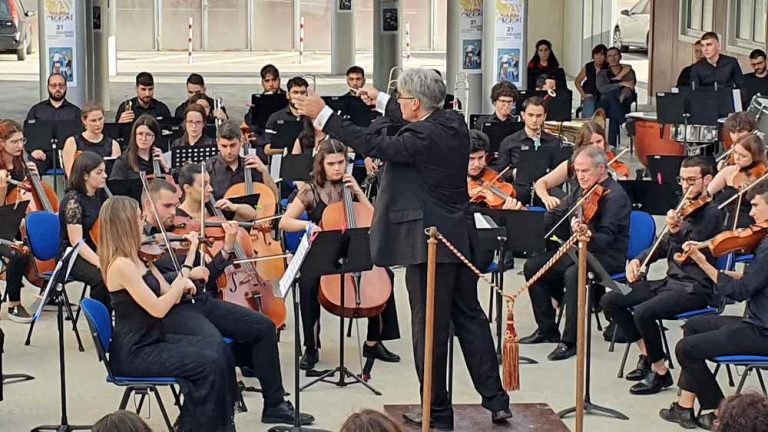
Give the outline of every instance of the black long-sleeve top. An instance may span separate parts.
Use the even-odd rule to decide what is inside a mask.
[[[562,143],[558,138],[551,134],[542,131],[540,139],[540,146],[536,149],[535,140],[529,137],[524,129],[509,136],[500,143],[498,159],[495,164],[496,168],[500,171],[510,165],[511,168],[504,177],[509,179],[513,177],[512,170],[518,167],[521,152],[528,151],[537,151],[544,148],[560,149]],[[546,172],[544,172],[535,178],[538,178]]]
[[[754,252],[754,259],[746,269],[741,279],[736,279],[722,272],[718,274],[717,283],[715,289],[716,293],[737,301],[747,301],[746,317],[742,320],[768,332],[768,272],[764,269],[768,268],[768,237],[765,237]]]
[[[733,87],[741,87],[743,83],[743,77],[741,68],[736,58],[721,54],[716,65],[710,64],[706,58],[702,58],[694,64],[691,70],[690,81],[694,83],[696,87],[707,87],[714,86],[716,81],[718,86]]]

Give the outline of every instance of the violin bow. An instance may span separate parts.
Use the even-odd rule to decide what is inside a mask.
[[[744,194],[759,183],[768,178],[768,171],[766,173],[747,186],[741,190],[735,195],[728,199],[718,206],[718,210],[721,210],[735,200]]]
[[[660,244],[662,239],[669,229],[669,223],[665,224],[665,225],[641,264],[639,268],[639,274],[645,274],[650,260],[653,255]],[[691,190],[690,188],[686,192],[681,200],[675,208],[675,212],[678,213],[688,198],[688,195]]]
[[[199,250],[198,252],[199,256],[200,266],[205,266],[205,259],[203,251],[204,242],[202,240],[204,235],[205,227],[205,201],[203,198],[205,194],[206,187],[205,176],[206,171],[205,166],[204,160],[201,164],[201,181],[200,204],[200,233]]]
[[[165,229],[157,211],[156,205],[153,200],[148,187],[148,184],[145,171],[140,171],[139,176],[142,183],[143,190],[147,197],[150,203],[150,207],[158,227],[165,246],[167,248],[167,252],[177,273],[180,273],[180,267],[176,256],[171,246]]]
[[[618,160],[622,155],[629,151],[629,148],[626,148],[620,152],[607,162],[606,165],[607,167]]]
[[[569,210],[550,230],[544,237],[546,239],[550,237],[559,226],[573,214],[573,212],[580,208],[583,201],[593,193],[599,185],[599,183],[596,183],[585,193],[582,196]]]

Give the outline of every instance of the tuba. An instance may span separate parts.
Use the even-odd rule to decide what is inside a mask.
[[[558,136],[565,143],[574,144],[579,131],[582,125],[590,121],[594,122],[605,129],[606,125],[606,114],[604,109],[598,107],[591,119],[578,119],[564,122],[556,121],[545,121],[544,126],[544,130],[549,133]]]

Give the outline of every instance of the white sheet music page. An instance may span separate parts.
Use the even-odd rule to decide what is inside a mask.
[[[285,272],[281,279],[279,281],[279,291],[278,296],[281,298],[285,298],[289,291],[293,282],[296,277],[307,254],[310,248],[310,245],[308,233],[305,232],[295,253],[291,259]]]

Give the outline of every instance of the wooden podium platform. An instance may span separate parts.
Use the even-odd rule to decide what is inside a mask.
[[[454,405],[454,431],[459,432],[514,431],[529,431],[568,432],[569,430],[547,403],[521,403],[509,405],[514,417],[506,424],[492,424],[490,412],[478,404],[462,404]],[[420,409],[420,405],[385,405],[383,410],[408,431],[417,431],[421,428],[406,423],[402,416],[403,413]]]

